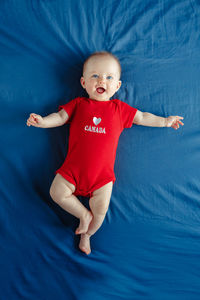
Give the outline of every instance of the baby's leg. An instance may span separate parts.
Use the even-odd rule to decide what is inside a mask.
[[[81,238],[79,246],[81,250],[88,254],[91,252],[90,245],[90,236],[92,235],[99,229],[103,222],[109,206],[112,191],[113,183],[114,182],[110,182],[99,189],[98,189],[93,192],[93,196],[90,198],[89,203],[93,215],[93,219],[89,225],[88,231],[84,234],[81,234]]]
[[[79,201],[77,197],[73,195],[73,194],[75,190],[75,186],[67,181],[66,179],[59,174],[57,174],[54,179],[51,186],[50,190],[50,194],[53,200],[60,206],[65,210],[76,217],[80,219],[80,222],[79,226],[76,230],[76,234],[84,233],[87,232],[89,224],[90,223],[92,219],[92,215],[90,211]]]

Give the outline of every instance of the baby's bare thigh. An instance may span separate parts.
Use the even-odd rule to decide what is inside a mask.
[[[65,194],[69,194],[66,196],[70,196],[75,190],[75,186],[68,181],[62,176],[60,174],[56,174],[56,175],[52,183],[50,190],[50,195],[57,195],[57,197],[59,193],[61,195]]]
[[[98,189],[94,191],[92,196],[89,201],[89,204],[93,214],[104,214],[107,212],[109,205],[112,192],[113,184],[112,180],[111,182],[110,182]]]

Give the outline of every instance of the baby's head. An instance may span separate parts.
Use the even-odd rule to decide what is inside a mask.
[[[95,52],[87,58],[84,64],[83,69],[83,75],[81,78],[81,83],[82,87],[86,90],[90,98],[95,100],[102,101],[108,101],[119,89],[121,85],[120,77],[121,73],[121,67],[118,59],[112,54],[108,52]]]

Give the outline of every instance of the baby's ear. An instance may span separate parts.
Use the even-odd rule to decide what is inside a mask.
[[[117,87],[117,92],[119,90],[122,84],[122,80],[121,82],[119,79]]]
[[[85,89],[85,81],[84,77],[81,77],[80,80],[80,82],[83,88]]]

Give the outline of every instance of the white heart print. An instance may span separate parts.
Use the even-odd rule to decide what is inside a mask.
[[[99,118],[93,117],[93,121],[96,126],[101,122],[101,118]]]

